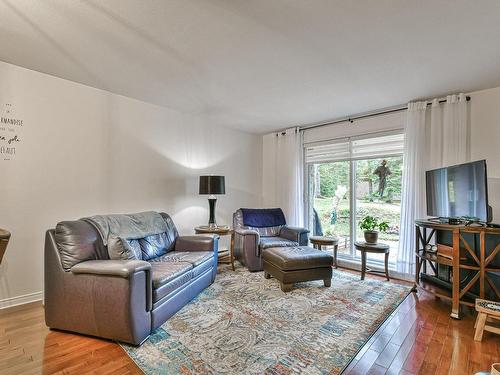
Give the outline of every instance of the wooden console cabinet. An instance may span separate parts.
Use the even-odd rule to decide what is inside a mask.
[[[500,254],[500,229],[481,226],[452,225],[426,220],[415,220],[416,241],[415,253],[416,257],[416,268],[414,292],[418,288],[422,288],[441,298],[450,300],[452,304],[451,317],[460,319],[460,304],[474,307],[474,296],[483,299],[488,295],[488,299],[500,300],[500,290],[492,278],[492,274],[500,274],[499,258]],[[439,265],[450,266],[450,288],[429,280],[433,277],[437,278]],[[450,236],[451,243],[438,243],[438,235],[440,231],[441,236],[446,235]],[[425,247],[430,244],[437,246],[438,252],[434,254],[426,251]],[[461,274],[468,270],[467,280],[461,280]],[[471,235],[474,240],[470,241]]]

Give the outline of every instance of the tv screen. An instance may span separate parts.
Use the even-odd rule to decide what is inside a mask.
[[[488,221],[487,177],[485,160],[484,160],[432,170],[426,172],[426,183],[427,215],[430,216],[448,218],[473,218],[484,222]]]

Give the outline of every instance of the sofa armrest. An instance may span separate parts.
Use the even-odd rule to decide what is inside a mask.
[[[256,271],[261,269],[261,264],[259,244],[260,242],[260,236],[258,232],[254,230],[244,229],[234,229],[234,251],[235,257],[251,271]]]
[[[202,234],[204,235],[182,236],[177,237],[174,250],[179,251],[211,251],[218,252],[218,242],[219,236],[210,234]]]
[[[243,236],[255,236],[257,242],[261,241],[260,240],[260,236],[258,232],[254,230],[248,229],[235,229],[235,234]]]
[[[282,237],[288,239],[288,240],[298,242],[300,246],[306,246],[308,243],[308,236],[309,230],[305,228],[284,226],[281,230],[280,233],[280,237]]]
[[[129,278],[133,274],[140,271],[151,271],[151,264],[145,261],[139,260],[91,260],[87,261],[81,262],[71,267],[71,272],[77,274],[89,274],[111,276],[115,276],[125,278]]]
[[[142,260],[91,260],[87,261],[81,262],[71,268],[71,273],[77,275],[87,275],[107,277],[117,277],[130,280],[130,282],[134,282],[134,275],[139,272],[144,272],[146,276],[146,287],[145,291],[146,295],[146,307],[149,312],[152,308],[152,267],[150,263]]]

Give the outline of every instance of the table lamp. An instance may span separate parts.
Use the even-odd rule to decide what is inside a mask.
[[[208,199],[209,203],[209,209],[210,213],[208,225],[209,227],[213,228],[217,227],[215,217],[216,195],[225,194],[225,177],[223,176],[205,175],[207,176],[200,176],[199,181],[199,195],[209,195]]]

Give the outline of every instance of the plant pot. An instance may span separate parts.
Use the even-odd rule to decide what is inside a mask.
[[[378,240],[378,231],[364,231],[364,236],[366,243],[376,244]]]

